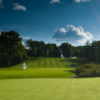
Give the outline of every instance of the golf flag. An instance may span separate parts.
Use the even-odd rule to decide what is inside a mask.
[[[24,71],[26,68],[26,66],[24,61],[22,68],[23,66]]]

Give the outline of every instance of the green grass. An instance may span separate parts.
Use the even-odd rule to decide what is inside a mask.
[[[30,60],[25,61],[25,62],[27,66],[27,68],[67,68],[68,67],[65,61],[61,58],[54,58],[40,57],[35,57],[33,58],[28,59]],[[23,63],[21,63],[17,65],[12,67],[13,68],[21,68]]]
[[[22,67],[23,63],[21,63],[17,65],[10,68],[6,68],[0,69],[0,79],[15,79],[30,78],[67,78],[73,76],[75,76],[74,70],[67,65],[65,61],[61,58],[46,58],[40,57],[42,58],[30,58],[29,60],[25,61],[27,67],[25,71],[24,71]]]
[[[0,69],[0,100],[99,100],[100,98],[100,87],[99,89],[100,78],[67,78],[75,75],[74,73],[74,69],[71,68],[67,66],[65,61],[61,58],[32,58],[26,61],[25,61],[27,68],[25,71],[22,68],[22,63],[19,64],[10,68],[6,68]],[[75,67],[85,63],[85,60],[79,59],[66,59]]]
[[[0,100],[99,100],[100,98],[100,88],[99,86],[100,82],[100,78],[76,78],[72,79],[68,78],[67,79],[63,78],[37,78],[35,79],[8,79],[0,80]]]
[[[81,58],[76,58],[74,59],[70,58],[66,58],[70,64],[74,67],[79,67],[79,66],[89,63],[85,60],[87,59]]]

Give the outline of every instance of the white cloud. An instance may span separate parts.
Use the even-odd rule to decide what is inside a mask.
[[[60,3],[60,0],[51,0],[50,3],[50,4],[55,3]]]
[[[88,2],[86,1],[90,2],[92,0],[75,0],[73,1],[77,3],[82,2]]]
[[[21,42],[23,46],[27,49],[28,49],[30,48],[26,46],[25,42],[21,41],[23,42]]]
[[[30,37],[21,37],[24,39],[30,39]]]
[[[20,5],[17,3],[11,3],[14,5],[13,9],[16,10],[21,10],[26,11],[27,10],[25,6],[21,5]]]
[[[67,31],[63,28],[58,29],[56,30],[55,31],[53,38],[55,38],[57,42],[58,41],[63,41],[72,42],[85,43],[88,39],[92,39],[93,37],[93,35],[88,32],[84,32],[83,28],[81,26],[77,27],[77,28],[71,25],[67,25]]]
[[[0,4],[2,4],[2,0],[0,0]]]
[[[22,45],[25,46],[25,44],[22,40]]]
[[[81,0],[83,2],[90,1],[92,0]]]
[[[47,44],[50,42],[45,42]]]
[[[0,8],[4,8],[2,1],[3,0],[0,0]]]
[[[74,2],[80,2],[82,0],[74,0]]]

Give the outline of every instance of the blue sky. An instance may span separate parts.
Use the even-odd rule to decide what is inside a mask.
[[[68,42],[75,46],[82,45],[84,45],[87,40],[91,41],[90,42],[94,40],[100,40],[100,0],[29,0],[0,0],[0,31],[7,31],[14,30],[20,34],[20,37],[23,37],[24,40],[32,38],[30,39],[34,40],[43,41],[46,43],[54,43],[58,45],[59,45],[64,42]]]

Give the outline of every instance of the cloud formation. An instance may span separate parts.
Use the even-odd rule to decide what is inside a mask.
[[[60,0],[51,0],[50,3],[50,4],[55,3],[60,3]]]
[[[2,0],[0,0],[0,4],[2,4]]]
[[[25,44],[22,40],[22,45],[25,46]]]
[[[30,37],[21,37],[24,39],[30,39]]]
[[[93,35],[88,32],[84,32],[83,28],[81,26],[77,27],[77,28],[71,25],[67,25],[67,31],[63,28],[62,28],[55,30],[55,32],[53,38],[57,40],[55,41],[63,41],[72,42],[81,43],[85,43],[88,39],[92,39],[93,37]]]
[[[3,0],[0,0],[0,8],[4,8],[2,1]]]
[[[13,10],[21,10],[26,11],[27,10],[25,6],[21,5],[20,5],[17,3],[11,3],[14,5]]]
[[[74,2],[78,3],[83,2],[88,2],[86,1],[90,2],[92,0],[74,0]]]

